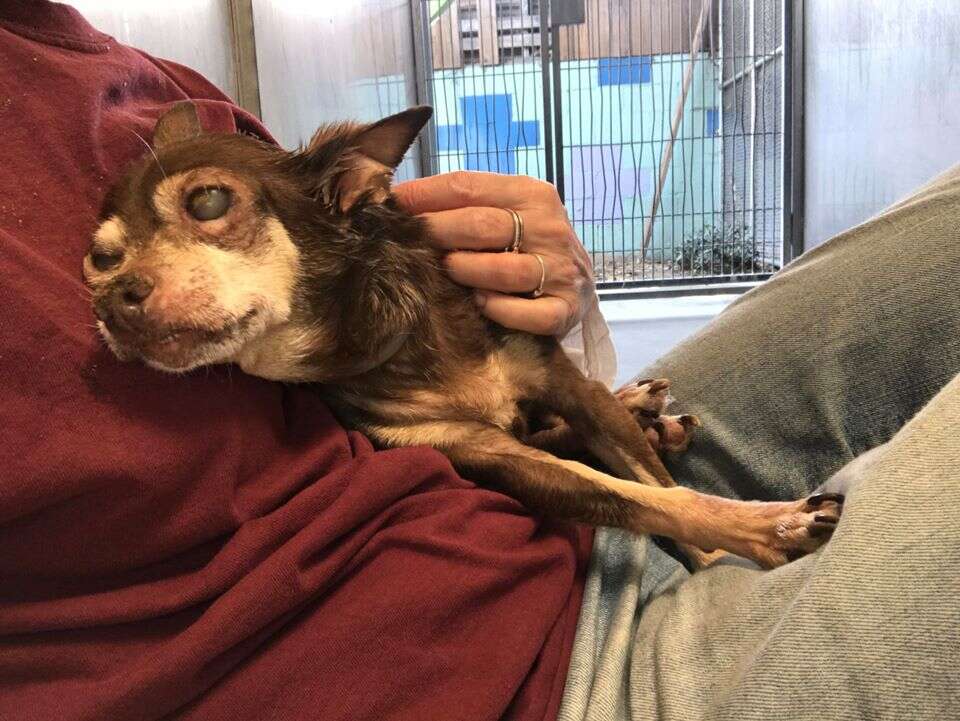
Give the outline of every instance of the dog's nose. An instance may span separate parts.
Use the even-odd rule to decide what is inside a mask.
[[[114,296],[114,305],[115,311],[120,317],[129,322],[138,320],[143,314],[143,303],[150,295],[154,289],[155,283],[151,277],[140,274],[131,274],[120,277],[117,282],[117,286]]]

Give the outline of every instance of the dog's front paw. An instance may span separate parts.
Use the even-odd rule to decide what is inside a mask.
[[[790,503],[767,504],[777,509],[768,532],[768,540],[754,548],[750,555],[754,561],[765,567],[771,568],[782,565],[814,551],[828,541],[837,526],[842,515],[844,496],[837,494],[817,494],[806,499]]]

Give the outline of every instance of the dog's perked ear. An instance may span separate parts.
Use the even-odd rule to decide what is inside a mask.
[[[326,189],[327,201],[338,204],[340,211],[348,211],[363,195],[371,202],[381,202],[388,197],[393,173],[420,132],[433,114],[430,106],[416,106],[366,126],[340,125],[319,129],[306,150],[307,158],[313,157],[321,167],[329,161],[329,151],[342,145],[343,155],[337,160],[338,172],[330,178],[330,186]]]
[[[200,135],[202,130],[195,105],[189,101],[184,101],[176,104],[159,118],[155,127],[153,137],[153,147],[158,150],[165,148],[176,143],[192,139]]]
[[[404,155],[414,141],[416,137],[432,116],[432,108],[428,106],[417,106],[388,117],[366,127],[359,134],[356,141],[358,148],[363,155],[393,170],[400,164]]]

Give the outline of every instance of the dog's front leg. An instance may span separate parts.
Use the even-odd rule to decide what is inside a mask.
[[[841,509],[836,496],[816,497],[802,501],[775,503],[741,501],[710,496],[682,487],[662,488],[619,479],[574,461],[561,459],[525,445],[495,426],[483,426],[458,435],[456,440],[442,448],[462,475],[488,484],[523,502],[530,510],[595,525],[620,527],[635,532],[666,536],[693,547],[723,549],[753,560],[765,568],[780,565],[821,545],[836,524]]]

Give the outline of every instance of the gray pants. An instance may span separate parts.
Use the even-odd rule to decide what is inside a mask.
[[[691,576],[649,540],[603,529],[598,534],[560,719],[791,719],[960,719],[960,379],[952,380],[960,371],[960,166],[872,220],[810,252],[725,310],[715,321],[642,374],[672,378],[677,411],[698,413],[705,423],[688,453],[669,464],[678,482],[709,492],[745,498],[784,499],[801,497],[823,483],[857,482],[849,491],[842,522],[827,548],[769,573],[746,565],[725,564]]]

